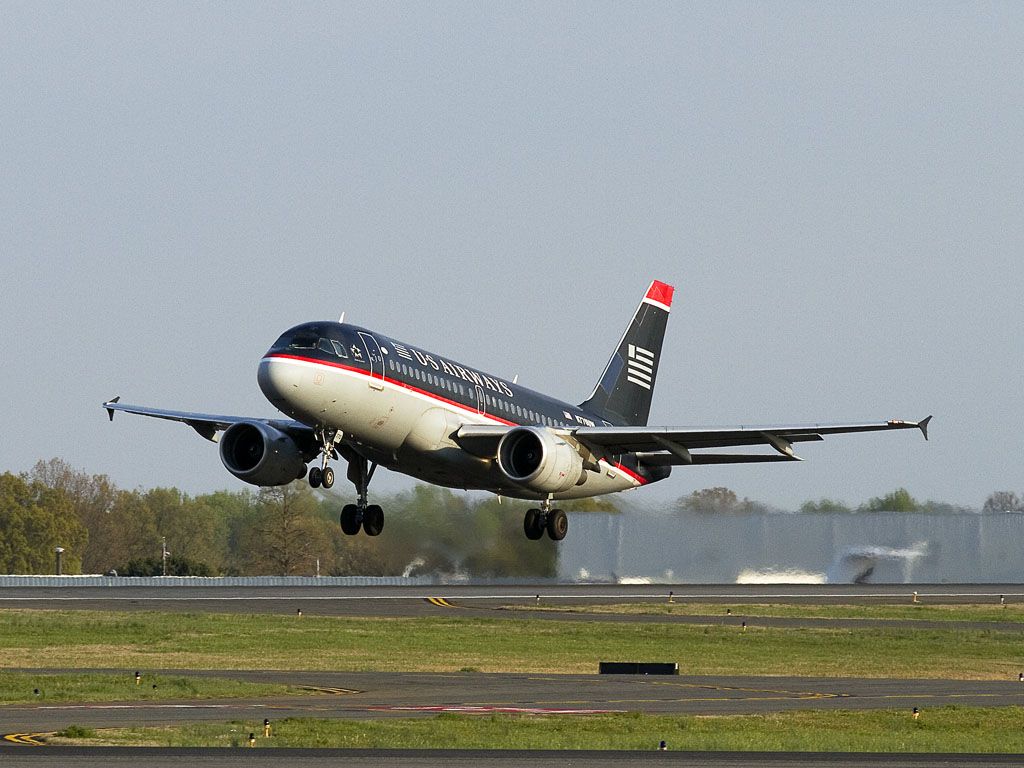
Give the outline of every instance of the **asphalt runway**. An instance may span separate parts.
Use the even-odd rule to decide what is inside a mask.
[[[444,712],[488,715],[493,713],[585,715],[599,713],[643,712],[650,714],[748,714],[813,709],[922,709],[947,705],[982,706],[1024,705],[1024,683],[1015,681],[911,680],[880,679],[693,676],[490,674],[474,673],[418,673],[161,670],[160,675],[204,675],[305,686],[323,691],[315,695],[246,700],[174,701],[90,704],[49,704],[42,702],[0,707],[0,722],[5,733],[58,731],[71,724],[100,728],[124,725],[165,725],[179,722],[280,719],[291,717],[358,719],[431,716]]]
[[[519,619],[523,614],[502,609],[539,606],[548,607],[626,603],[662,603],[671,595],[674,601],[713,604],[774,603],[820,605],[853,604],[910,604],[916,590],[919,601],[949,604],[998,604],[1001,597],[1008,603],[1024,603],[1024,585],[727,585],[542,585],[529,586],[474,586],[470,585],[338,587],[334,586],[292,587],[74,587],[70,588],[22,587],[0,589],[0,608],[42,608],[86,610],[296,614],[300,610],[307,615],[407,617],[436,615],[438,608],[454,607],[490,611],[494,617],[506,612]],[[622,620],[608,615],[554,614],[549,617],[577,620],[609,621]],[[627,621],[691,620],[687,617],[628,617]],[[530,617],[544,617],[539,611]]]
[[[0,607],[108,611],[139,611],[232,613],[322,616],[424,617],[452,611],[491,618],[626,623],[722,624],[739,626],[840,628],[871,627],[1024,631],[1022,622],[900,620],[747,617],[740,609],[727,616],[724,609],[713,610],[711,606],[763,603],[817,605],[858,604],[911,604],[915,593],[905,585],[662,585],[651,586],[579,584],[531,586],[346,587],[85,587],[65,588],[25,587],[0,589]],[[918,601],[947,604],[1024,603],[1024,588],[1020,585],[916,585]],[[641,615],[578,613],[558,608],[620,603],[655,604],[667,602],[670,598],[677,602],[707,604],[710,610],[704,615]]]

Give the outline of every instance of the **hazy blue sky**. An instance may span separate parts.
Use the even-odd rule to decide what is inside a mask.
[[[240,3],[32,3],[0,4],[0,244],[3,434],[0,468],[19,471],[53,455],[127,486],[175,485],[192,492],[243,486],[222,468],[215,448],[184,426],[123,416],[110,425],[99,403],[118,393],[125,402],[257,416],[274,415],[254,381],[258,358],[284,328],[310,319],[348,319],[575,402],[586,398],[649,280],[657,277],[678,287],[650,422],[695,425],[935,417],[929,444],[912,432],[839,438],[801,447],[802,465],[685,469],[632,497],[673,498],[713,484],[782,506],[824,496],[856,502],[905,484],[914,495],[978,506],[993,489],[1024,491],[1022,284],[1024,264],[1024,5],[1017,3]],[[378,488],[393,489],[406,481],[379,476]]]

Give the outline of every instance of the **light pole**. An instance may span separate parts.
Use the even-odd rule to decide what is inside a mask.
[[[162,537],[162,575],[165,576],[167,575],[167,559],[170,554],[167,549],[166,542],[166,537]]]
[[[62,555],[64,551],[64,548],[59,546],[55,548],[56,562],[56,575],[61,577],[62,573]]]

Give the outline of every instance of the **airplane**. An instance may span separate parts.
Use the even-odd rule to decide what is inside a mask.
[[[310,487],[332,488],[336,478],[331,459],[347,461],[347,479],[355,486],[357,502],[345,505],[339,519],[344,534],[380,535],[385,524],[382,507],[368,503],[368,485],[379,466],[440,486],[489,491],[500,496],[539,502],[525,513],[523,526],[527,538],[562,540],[568,531],[568,516],[553,503],[634,489],[669,477],[672,467],[802,460],[794,453],[793,443],[823,440],[825,435],[918,428],[927,440],[930,416],[918,422],[899,420],[846,424],[715,427],[647,426],[674,287],[656,280],[650,284],[589,398],[575,406],[464,364],[360,326],[338,322],[308,322],[289,329],[276,340],[259,362],[257,380],[264,395],[287,419],[252,418],[194,413],[123,404],[118,396],[102,404],[111,420],[117,411],[182,422],[218,445],[222,463],[233,476],[257,486],[282,486],[307,476]],[[720,453],[709,450],[764,445],[774,453]]]

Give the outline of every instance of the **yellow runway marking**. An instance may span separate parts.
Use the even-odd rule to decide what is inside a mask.
[[[44,742],[37,740],[51,734],[45,733],[22,733],[20,734],[8,734],[3,737],[4,740],[15,744],[34,746],[43,746]]]
[[[453,608],[457,607],[448,602],[445,598],[431,597],[427,597],[426,601],[438,607]]]

